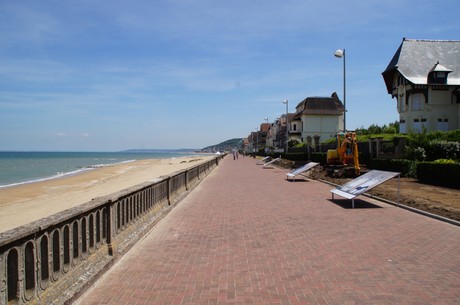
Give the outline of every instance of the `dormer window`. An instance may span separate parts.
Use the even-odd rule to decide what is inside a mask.
[[[439,84],[443,85],[447,84],[447,80],[448,74],[452,72],[453,71],[441,65],[438,61],[433,67],[430,71],[428,75],[428,83],[431,84]]]
[[[435,72],[437,73],[433,73],[433,77],[436,79],[445,79],[446,77],[446,73],[444,72]]]

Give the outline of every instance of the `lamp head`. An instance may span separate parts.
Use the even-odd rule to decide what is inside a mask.
[[[283,100],[283,104],[287,104],[288,102],[288,100]]]
[[[335,51],[334,56],[338,58],[342,58],[344,55],[344,50],[339,49]]]

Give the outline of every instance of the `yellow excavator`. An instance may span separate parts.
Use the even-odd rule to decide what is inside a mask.
[[[355,132],[341,132],[337,134],[337,149],[331,149],[327,151],[327,156],[328,174],[335,177],[348,176],[353,176],[355,177],[360,175],[360,168],[359,161],[358,148],[356,136]]]

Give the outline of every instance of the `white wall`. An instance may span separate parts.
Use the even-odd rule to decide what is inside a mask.
[[[405,105],[405,90],[413,87],[409,85],[401,85],[397,87],[397,109],[401,120],[405,120],[405,129],[401,132],[421,132],[425,128],[428,132],[440,130],[444,131],[451,130],[455,130],[460,128],[460,104],[457,104],[455,100],[452,100],[452,92],[453,88],[449,88],[449,90],[433,90],[431,86],[429,87],[428,94],[428,104],[424,100],[421,109],[414,110],[413,101],[413,95],[409,95],[409,101],[408,105]]]
[[[343,115],[338,116],[334,115],[302,115],[301,119],[303,123],[302,138],[305,143],[307,136],[311,136],[320,135],[320,142],[324,142],[330,138],[336,136],[337,132],[343,130]]]

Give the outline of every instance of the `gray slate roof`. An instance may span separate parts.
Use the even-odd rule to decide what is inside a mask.
[[[414,84],[427,84],[428,73],[432,70],[438,62],[444,68],[452,71],[448,76],[447,85],[460,85],[460,41],[448,40],[416,40],[404,38],[400,46],[384,72],[382,73],[387,87],[388,93],[391,93],[394,73],[398,71],[408,80]]]

